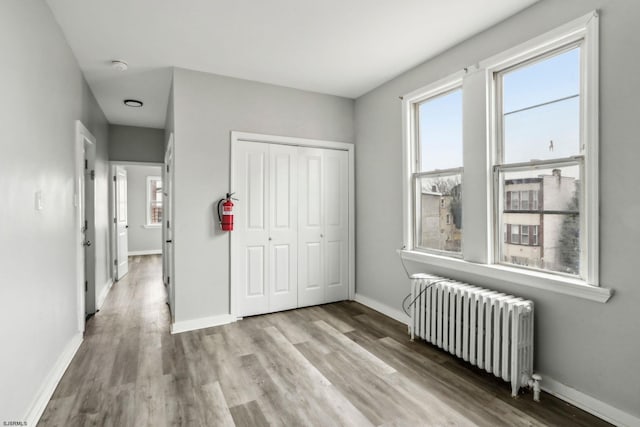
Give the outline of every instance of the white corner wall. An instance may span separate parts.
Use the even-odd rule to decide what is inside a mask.
[[[449,50],[357,99],[356,104],[356,155],[357,291],[359,296],[399,311],[402,300],[409,291],[409,283],[395,250],[402,245],[402,215],[378,215],[382,202],[387,206],[402,206],[402,137],[400,96],[437,80],[581,16],[595,9],[600,10],[600,273],[601,284],[616,291],[611,300],[605,304],[523,287],[516,284],[489,280],[449,270],[431,270],[436,273],[530,298],[536,302],[536,370],[549,380],[546,386],[575,401],[587,402],[584,406],[619,423],[628,424],[640,423],[640,335],[637,316],[640,292],[636,266],[638,252],[636,236],[640,236],[640,194],[637,190],[637,162],[640,157],[640,146],[637,142],[640,129],[636,105],[640,95],[640,83],[636,71],[640,65],[640,33],[637,29],[640,2],[597,0],[543,0],[521,13]],[[465,159],[484,158],[484,145],[465,146]],[[425,265],[411,264],[412,271],[425,270]]]
[[[175,232],[174,236],[175,258],[175,319],[177,323],[200,319],[216,318],[229,313],[229,238],[227,233],[219,231],[214,209],[218,200],[229,190],[230,160],[230,134],[233,130],[258,133],[349,142],[353,141],[354,100],[181,69],[175,69],[173,79],[173,120],[175,127]]]
[[[0,414],[3,421],[27,421],[32,425],[44,408],[56,382],[82,339],[77,329],[77,299],[75,269],[74,151],[75,137],[75,120],[80,119],[97,139],[96,182],[96,209],[97,295],[109,280],[109,250],[107,191],[107,148],[108,129],[106,120],[83,78],[75,59],[45,1],[4,0],[0,4],[0,50],[5,60],[0,68],[0,138],[3,153],[0,157],[0,196],[4,204],[0,212],[0,258],[2,262],[2,284],[0,288],[0,340],[2,347],[0,354]],[[35,210],[35,191],[42,191],[43,211]]]

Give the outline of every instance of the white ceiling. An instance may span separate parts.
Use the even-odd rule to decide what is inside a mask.
[[[69,43],[89,84],[110,123],[160,128],[164,127],[171,77],[171,66],[180,67],[318,92],[355,98],[397,75],[538,1],[535,0],[213,0],[47,0]],[[129,71],[122,73],[108,67],[112,59],[123,59],[129,63]],[[127,108],[121,102],[126,98],[139,98],[146,104],[140,109]]]

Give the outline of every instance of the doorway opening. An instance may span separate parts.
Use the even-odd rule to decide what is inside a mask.
[[[163,163],[125,162],[111,162],[111,175],[112,249],[112,275],[117,282],[128,274],[130,256],[155,255],[163,253],[162,226],[164,212]]]

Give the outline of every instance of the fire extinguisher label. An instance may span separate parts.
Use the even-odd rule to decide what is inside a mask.
[[[225,215],[233,215],[233,212],[229,210],[230,211],[224,210],[222,214]]]

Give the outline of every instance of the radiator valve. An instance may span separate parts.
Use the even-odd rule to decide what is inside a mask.
[[[540,400],[540,393],[541,389],[540,386],[540,382],[542,379],[541,375],[537,374],[533,374],[528,382],[528,384],[533,390],[533,395],[534,401],[539,402]]]

